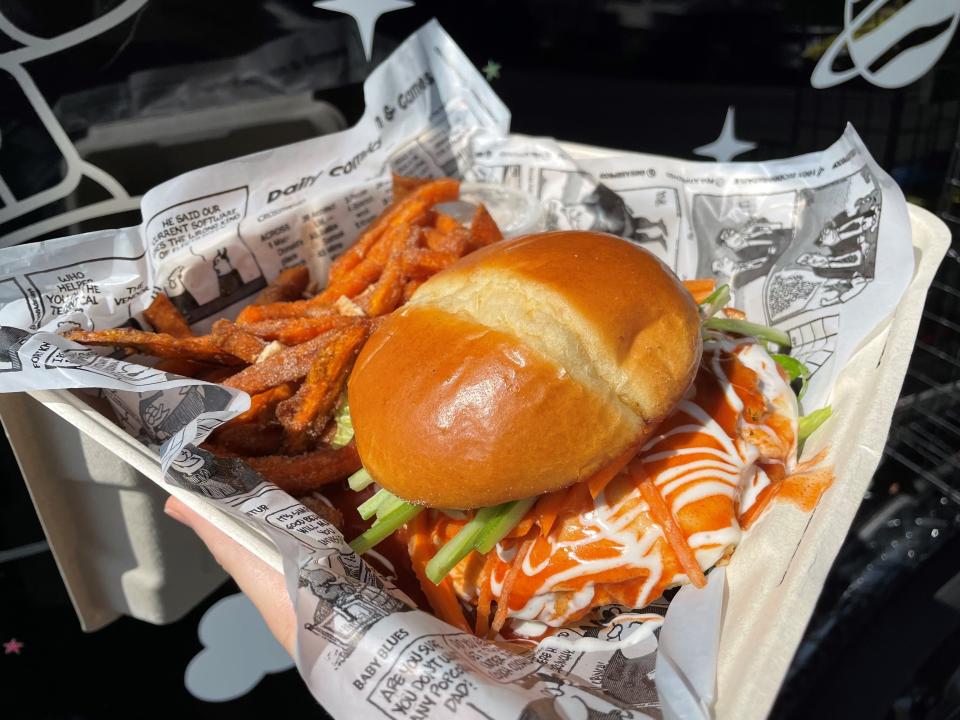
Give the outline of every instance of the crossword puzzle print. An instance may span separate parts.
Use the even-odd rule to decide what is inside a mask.
[[[432,117],[431,127],[392,153],[389,160],[390,169],[397,174],[417,177],[460,176],[468,162],[471,139],[481,125],[472,109],[463,103],[451,102],[444,108],[442,113]]]
[[[798,192],[796,233],[794,242],[777,259],[764,288],[765,308],[770,322],[778,322],[806,311],[845,303],[859,294],[874,277],[881,206],[881,193],[876,180],[865,166],[850,176],[826,186]]]

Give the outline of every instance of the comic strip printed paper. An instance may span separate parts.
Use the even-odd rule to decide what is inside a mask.
[[[657,255],[673,266],[682,279],[712,277],[731,286],[734,305],[745,311],[750,319],[786,330],[793,343],[792,354],[807,364],[813,374],[804,404],[810,410],[827,403],[834,379],[852,353],[892,313],[911,278],[914,265],[906,206],[898,186],[876,165],[853,128],[849,126],[842,137],[827,150],[791,160],[766,163],[714,163],[688,162],[644,155],[620,155],[578,160],[576,165],[622,201],[622,209],[598,215],[590,227],[614,231],[632,221],[632,239],[653,251],[649,229],[656,222],[675,230],[680,246],[673,252],[667,232]],[[662,201],[666,188],[676,194],[676,205]]]
[[[0,391],[98,387],[114,409],[114,420],[139,442],[157,451],[169,483],[198,493],[274,540],[283,558],[287,588],[299,618],[297,666],[319,702],[335,717],[440,718],[671,718],[693,692],[700,712],[712,703],[712,684],[692,688],[686,677],[715,678],[715,652],[674,652],[660,673],[670,627],[696,623],[717,629],[721,620],[723,573],[710,573],[711,594],[684,587],[677,596],[701,600],[643,608],[600,608],[591,619],[564,630],[531,652],[481,641],[416,610],[391,582],[354,555],[336,529],[235,458],[218,458],[197,447],[211,430],[249,407],[246,394],[151,369],[144,358],[84,348],[61,337],[67,329],[124,326],[147,327],[142,314],[156,295],[165,292],[199,332],[238,309],[286,267],[305,262],[322,284],[331,260],[389,203],[390,171],[415,175],[448,175],[511,187],[540,200],[544,229],[597,229],[624,237],[655,254],[685,278],[713,276],[732,285],[736,301],[751,317],[788,329],[801,358],[817,370],[808,400],[827,401],[834,376],[857,346],[889,316],[907,285],[913,266],[905,201],[890,179],[875,165],[852,128],[829,150],[791,160],[753,164],[694,163],[639,154],[587,158],[566,152],[555,140],[509,136],[509,112],[439,24],[430,23],[408,39],[365,81],[366,114],[352,129],[187,173],[144,195],[141,226],[5,249],[0,255]]]

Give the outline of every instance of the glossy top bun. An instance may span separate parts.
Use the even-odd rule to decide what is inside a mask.
[[[365,467],[382,486],[408,501],[443,508],[481,507],[555,490],[586,478],[650,434],[688,389],[700,361],[701,347],[698,310],[691,296],[669,269],[649,253],[627,241],[606,234],[572,231],[537,234],[502,242],[473,253],[423,284],[408,303],[384,322],[360,353],[349,383],[349,400],[359,453]]]

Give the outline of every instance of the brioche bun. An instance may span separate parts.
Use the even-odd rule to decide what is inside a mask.
[[[696,373],[701,353],[699,316],[695,302],[673,273],[650,253],[622,239],[601,233],[569,231],[544,233],[509,240],[478,250],[424,283],[405,306],[388,318],[362,349],[349,382],[349,400],[358,451],[366,469],[380,485],[407,501],[442,508],[482,507],[552,491],[585,479],[650,434],[687,391]]]

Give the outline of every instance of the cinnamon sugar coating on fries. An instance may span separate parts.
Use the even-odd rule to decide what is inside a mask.
[[[128,328],[114,328],[106,330],[94,331],[77,330],[66,333],[65,337],[71,341],[90,346],[111,346],[131,349],[137,352],[162,358],[193,360],[221,365],[239,365],[243,362],[231,354],[222,351],[209,336],[179,338],[165,333],[154,333]]]
[[[265,341],[224,320],[220,320],[214,323],[211,334],[214,343],[224,351],[245,362],[251,364],[255,363],[267,345]]]
[[[312,444],[312,440],[319,436],[335,411],[338,400],[345,387],[347,378],[358,352],[367,335],[367,325],[352,325],[338,331],[336,337],[321,350],[313,361],[304,381],[293,396],[279,403],[276,408],[276,415],[286,434],[286,449],[291,453],[301,452]]]

